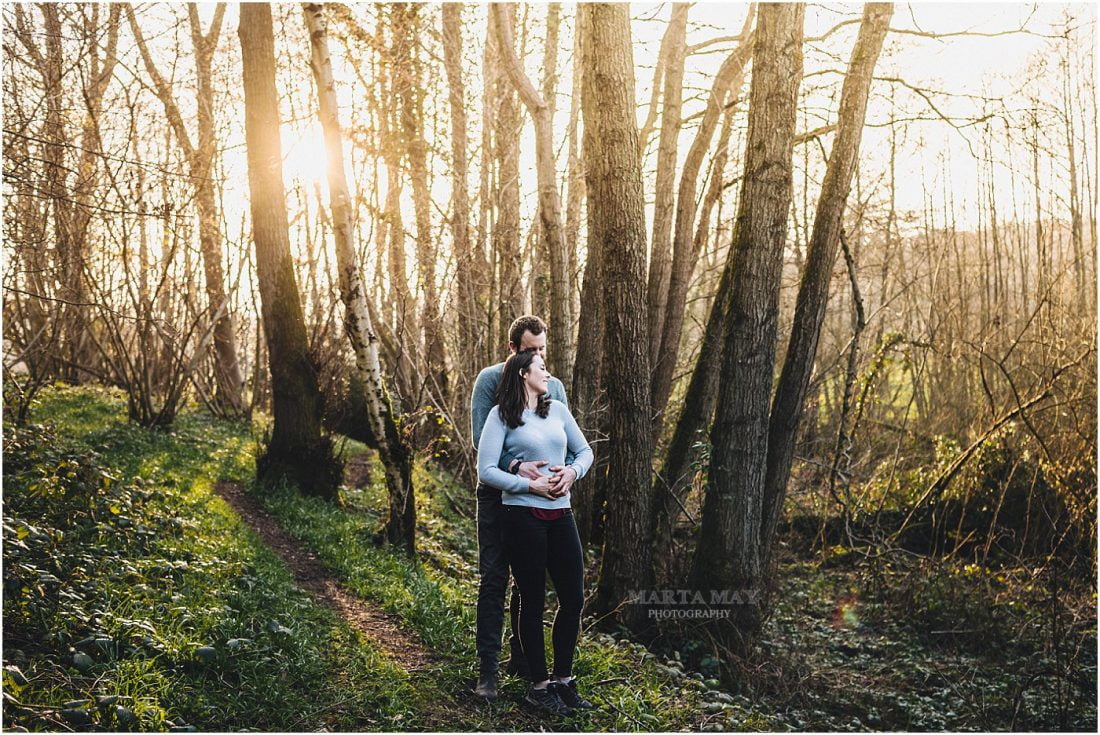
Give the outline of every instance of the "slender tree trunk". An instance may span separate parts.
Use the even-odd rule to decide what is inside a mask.
[[[513,8],[511,4],[492,4],[490,10],[497,37],[499,53],[503,67],[534,121],[536,141],[536,169],[539,197],[539,229],[541,249],[550,265],[550,324],[555,342],[554,348],[549,354],[550,365],[553,373],[566,382],[570,381],[570,362],[573,355],[571,302],[562,221],[561,203],[557,179],[552,134],[552,108],[527,77],[515,53],[512,29]]]
[[[408,162],[416,225],[416,250],[422,302],[423,353],[429,388],[444,401],[449,393],[444,342],[442,338],[436,278],[437,253],[431,228],[431,206],[427,157],[428,144],[424,137],[423,80],[416,40],[421,32],[420,5],[416,3],[394,3],[391,7],[395,50],[394,79],[404,145]]]
[[[608,513],[601,570],[595,601],[598,614],[616,611],[633,590],[646,588],[650,576],[649,507],[652,450],[649,428],[649,370],[643,286],[645,282],[645,219],[635,100],[635,87],[629,9],[626,5],[601,3],[583,6],[585,41],[583,97],[585,158],[588,163],[590,242],[596,242],[601,253],[605,316],[606,374],[609,475],[615,480],[607,485]],[[644,609],[630,604],[622,614],[623,621],[634,628],[644,625]]]
[[[751,5],[740,35],[743,40],[737,49],[724,61],[713,84],[703,118],[684,163],[677,197],[675,227],[673,235],[673,256],[667,300],[659,349],[651,384],[655,428],[660,426],[671,389],[679,350],[687,292],[696,258],[694,231],[697,186],[700,172],[728,95],[735,94],[742,84],[745,69],[752,52],[750,29],[754,13]]]
[[[474,376],[480,367],[478,350],[474,347],[481,336],[478,321],[480,295],[475,274],[485,266],[476,262],[470,240],[469,216],[470,204],[468,185],[467,120],[465,104],[465,86],[462,68],[462,4],[445,2],[442,6],[442,35],[445,69],[448,82],[449,106],[451,117],[451,141],[453,186],[451,220],[451,229],[456,265],[455,288],[457,296],[458,312],[456,321],[460,342],[464,347],[455,358],[459,376]]]
[[[495,117],[492,123],[492,148],[496,165],[495,209],[496,215],[492,228],[491,245],[498,275],[498,298],[496,303],[498,324],[498,344],[507,344],[509,324],[522,313],[524,292],[521,277],[522,264],[520,235],[519,142],[522,123],[517,95],[511,82],[505,79],[501,59],[501,41],[495,23],[491,23],[487,32],[487,51],[492,69],[492,81],[495,106]],[[510,14],[508,22],[514,26],[514,14]]]
[[[691,584],[697,590],[732,590],[752,596],[734,607],[729,618],[710,625],[716,640],[736,654],[744,653],[762,623],[759,589],[762,583],[759,545],[767,448],[768,412],[774,366],[780,280],[791,196],[793,139],[799,86],[802,74],[802,33],[804,4],[765,4],[759,9],[753,45],[753,65],[745,162],[739,209],[729,257],[734,260],[730,298],[726,305],[725,342],[716,415],[710,436],[712,452],[699,539],[693,561]]]
[[[663,82],[661,118],[654,197],[654,212],[651,239],[647,299],[647,323],[650,341],[650,365],[657,365],[668,291],[671,263],[670,245],[675,197],[674,185],[677,159],[677,145],[681,129],[682,94],[688,14],[691,6],[687,3],[673,3],[670,21],[662,42],[661,50],[665,57],[658,62],[663,68]]]
[[[721,358],[724,348],[725,307],[729,299],[732,280],[732,262],[727,260],[710,311],[696,364],[692,374],[677,422],[660,471],[653,484],[654,530],[654,562],[658,580],[668,572],[672,554],[673,531],[684,500],[692,483],[692,465],[701,452],[696,449],[696,444],[708,442],[706,431],[710,426],[717,402]]]
[[[1083,228],[1078,183],[1077,161],[1073,115],[1074,103],[1070,93],[1071,79],[1070,68],[1071,62],[1070,58],[1071,50],[1067,48],[1063,89],[1063,100],[1069,183],[1069,204],[1071,220],[1070,236],[1072,245],[1074,282],[1076,303],[1079,307],[1087,308],[1087,288],[1083,241]],[[1069,40],[1067,35],[1066,42],[1068,48]]]
[[[389,278],[390,298],[383,300],[389,322],[384,322],[393,339],[393,349],[389,351],[397,401],[410,400],[417,396],[415,368],[419,363],[420,343],[416,300],[409,286],[405,250],[405,232],[401,204],[404,182],[402,163],[405,157],[405,147],[398,132],[399,124],[395,119],[399,114],[399,106],[392,103],[398,98],[397,83],[391,68],[396,64],[395,44],[379,43],[377,51],[381,59],[376,77],[378,139],[387,177],[386,196],[383,206],[382,241],[385,245],[385,271]],[[389,13],[379,11],[377,15],[376,38],[385,39]],[[380,264],[379,276],[383,269]]]
[[[588,236],[587,253],[579,302],[577,344],[584,349],[584,359],[576,361],[569,395],[571,410],[586,436],[592,437],[601,431],[603,418],[601,385],[604,350],[605,317],[601,274],[602,251],[600,240]],[[594,525],[602,506],[603,484],[607,463],[601,452],[597,454],[595,462],[585,479],[581,491],[573,494],[572,505],[582,543],[586,545],[590,542]],[[583,27],[587,16],[578,5],[575,32],[576,36],[574,62],[575,67],[573,103],[575,112],[579,111],[583,93],[584,75],[583,52],[586,33]],[[580,191],[586,190],[584,173],[578,165],[573,186]],[[589,234],[597,226],[590,208],[587,213]],[[575,214],[579,231],[580,206],[577,200]],[[577,122],[574,118],[571,133],[576,136]],[[574,206],[572,196],[569,205]]]
[[[730,135],[732,131],[734,110],[732,106],[727,106],[717,143],[716,150],[712,165],[709,184],[700,206],[695,232],[693,249],[698,254],[706,251],[710,230],[710,219],[715,205],[719,203],[723,190],[723,178],[728,159]],[[721,213],[719,212],[719,227],[721,222]]]
[[[858,156],[873,71],[881,50],[893,11],[891,3],[867,3],[841,93],[837,134],[830,155],[818,202],[804,270],[797,300],[791,334],[770,417],[767,441],[767,477],[764,490],[764,513],[760,539],[762,559],[768,560],[775,529],[785,496],[804,399],[812,371],[842,229],[842,220]]]
[[[494,106],[497,86],[495,79],[497,68],[493,46],[493,34],[490,27],[483,44],[482,59],[481,127],[477,234],[475,246],[479,258],[485,258],[482,273],[486,310],[479,314],[479,326],[485,338],[481,342],[479,366],[492,364],[496,359],[499,348],[498,332],[499,314],[496,256],[491,235],[495,228],[494,206],[497,198],[494,174],[493,132],[495,126],[487,122],[495,118]]]
[[[63,33],[57,4],[44,3],[39,6],[43,16],[45,54],[38,59],[45,89],[45,120],[42,156],[45,164],[44,181],[49,202],[58,286],[57,292],[65,302],[77,303],[80,275],[77,269],[78,256],[76,251],[79,246],[73,242],[69,229],[71,210],[65,151],[69,143],[64,126],[64,102],[63,76],[65,64],[62,48]],[[50,373],[63,379],[75,382],[78,374],[64,359],[71,350],[70,340],[77,339],[78,318],[74,313],[79,307],[62,304],[60,316],[59,351],[52,355]]]
[[[287,479],[305,492],[332,498],[341,479],[341,468],[332,455],[331,443],[321,435],[322,399],[318,388],[316,368],[309,355],[305,326],[290,248],[283,176],[278,98],[275,86],[275,63],[271,8],[267,3],[244,3],[240,9],[239,39],[241,44],[250,200],[258,279],[272,382],[274,427],[264,454],[257,462],[257,477],[267,485]]]
[[[566,202],[565,227],[565,240],[568,262],[571,309],[575,322],[569,329],[574,330],[580,318],[580,303],[581,279],[578,262],[581,205],[585,196],[585,180],[582,162],[578,151],[581,86],[581,64],[576,61],[582,58],[582,35],[576,27],[574,33],[574,58],[572,88],[568,134],[568,190]],[[578,333],[573,345],[582,344]],[[576,354],[571,357],[571,365],[575,364]]]

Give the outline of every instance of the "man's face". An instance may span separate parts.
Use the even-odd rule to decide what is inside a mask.
[[[517,351],[532,351],[536,353],[545,360],[546,356],[546,351],[547,335],[545,331],[537,335],[532,334],[529,330],[525,330],[522,336]]]

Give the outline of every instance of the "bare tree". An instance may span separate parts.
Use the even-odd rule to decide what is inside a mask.
[[[218,209],[213,178],[213,163],[218,149],[214,121],[214,95],[211,76],[211,61],[218,42],[226,4],[220,3],[216,6],[209,30],[203,33],[196,3],[188,3],[187,10],[196,70],[198,142],[193,141],[169,83],[160,72],[148,48],[132,6],[126,6],[127,18],[138,49],[178,142],[186,156],[195,190],[195,200],[199,218],[199,236],[204,268],[207,296],[217,320],[214,332],[214,347],[216,354],[217,404],[224,414],[237,417],[245,412],[242,395],[243,381],[238,360],[235,334],[224,283],[222,235],[218,220]]]
[[[290,248],[279,129],[280,119],[275,80],[275,62],[271,7],[266,4],[242,4],[238,36],[241,43],[250,200],[257,272],[272,382],[274,425],[264,454],[257,462],[257,477],[266,484],[288,479],[304,492],[333,498],[341,476],[341,467],[332,454],[331,443],[321,434],[322,399],[318,389],[316,369],[310,357],[299,293]]]

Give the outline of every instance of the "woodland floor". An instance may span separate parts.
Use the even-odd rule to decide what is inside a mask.
[[[767,624],[758,655],[731,689],[714,680],[718,663],[692,645],[659,641],[649,650],[621,636],[585,630],[575,669],[600,712],[548,724],[520,704],[524,683],[504,677],[499,701],[490,707],[471,696],[477,529],[461,507],[462,487],[421,463],[417,465],[418,553],[414,560],[395,555],[374,542],[385,497],[375,459],[363,446],[348,442],[345,485],[336,504],[284,492],[250,493],[256,430],[189,412],[171,432],[148,432],[125,423],[124,400],[113,390],[59,388],[46,391],[26,428],[4,427],[4,729],[37,730],[531,731],[762,730],[1096,730],[1096,595],[1067,602],[1059,638],[1048,637],[1041,596],[1005,607],[1008,621],[1028,627],[1030,639],[996,638],[1015,629],[981,617],[982,609],[1000,609],[989,591],[1001,583],[970,573],[941,579],[916,568],[884,585],[926,581],[903,610],[867,588],[867,573],[845,553],[824,560],[791,551],[781,569],[781,602]]]

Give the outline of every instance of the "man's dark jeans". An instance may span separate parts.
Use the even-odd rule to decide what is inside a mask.
[[[483,671],[496,670],[501,647],[505,594],[509,585],[510,573],[503,540],[503,509],[500,490],[480,483],[477,487],[477,528],[479,552],[479,568],[480,580],[478,592],[476,624],[476,649]],[[519,595],[513,585],[510,603],[511,634],[509,640],[512,654],[518,662],[523,656],[518,637]]]

